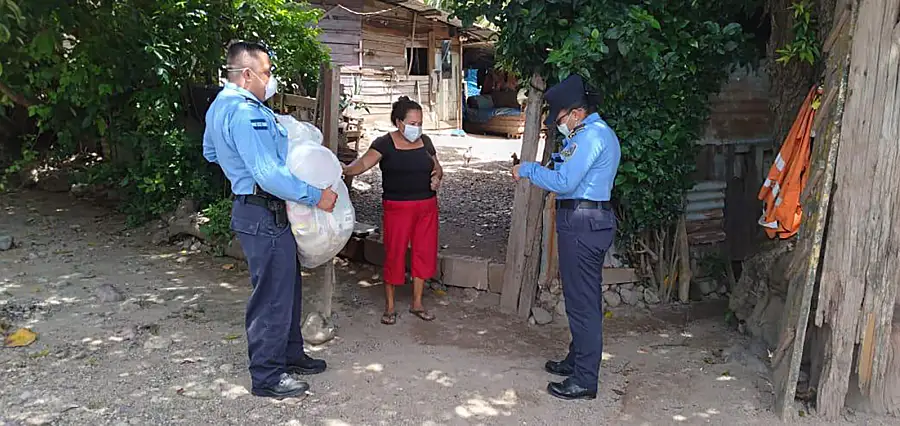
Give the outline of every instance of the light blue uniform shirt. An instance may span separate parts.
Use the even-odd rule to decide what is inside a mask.
[[[203,154],[208,161],[219,164],[231,184],[232,192],[237,195],[249,195],[254,193],[254,184],[258,184],[263,190],[281,199],[316,206],[321,198],[322,190],[309,185],[291,174],[286,164],[288,142],[286,129],[277,123],[273,111],[260,102],[252,93],[228,82],[212,103],[206,115],[206,127],[203,140]]]
[[[605,121],[601,119],[596,112],[583,119],[584,127],[576,132],[574,136],[565,140],[554,169],[545,168],[534,162],[523,162],[520,167],[520,177],[527,178],[536,186],[557,194],[557,199],[578,199],[596,201],[609,201],[621,155],[618,137]]]

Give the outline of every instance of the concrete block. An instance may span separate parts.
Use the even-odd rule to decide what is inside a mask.
[[[345,246],[338,255],[339,257],[353,261],[365,261],[364,240],[359,238],[351,237]]]
[[[442,262],[443,277],[442,282],[446,285],[468,288],[474,288],[480,290],[488,290],[489,274],[489,260],[482,258],[463,256],[445,256]]]
[[[376,237],[369,237],[364,240],[364,257],[367,262],[377,266],[383,266],[385,259],[385,253],[383,245]]]
[[[621,284],[634,283],[639,281],[634,269],[628,268],[603,268],[603,283],[611,285],[614,284]]]
[[[488,289],[490,292],[499,294],[502,292],[503,282],[505,271],[505,264],[501,263],[492,263],[494,262],[488,264]]]

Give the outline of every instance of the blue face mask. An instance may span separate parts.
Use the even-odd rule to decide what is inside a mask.
[[[422,134],[422,128],[418,126],[414,126],[406,124],[403,131],[403,135],[410,143],[414,143]]]

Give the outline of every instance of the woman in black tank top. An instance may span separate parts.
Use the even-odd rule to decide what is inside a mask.
[[[344,176],[357,176],[379,164],[382,173],[383,189],[383,231],[385,254],[384,274],[386,303],[381,322],[389,325],[396,324],[397,315],[394,306],[395,287],[405,284],[406,259],[407,247],[412,247],[411,268],[413,280],[413,299],[409,311],[422,320],[430,321],[436,318],[421,304],[425,281],[435,276],[437,268],[438,233],[438,207],[436,195],[442,176],[442,170],[436,156],[436,151],[429,137],[422,135],[422,109],[420,105],[404,96],[392,105],[391,120],[398,130],[377,138],[366,153],[344,169]]]

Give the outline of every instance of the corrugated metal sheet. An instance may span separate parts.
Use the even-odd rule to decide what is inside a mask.
[[[723,181],[704,181],[696,184],[686,195],[686,217],[688,237],[690,244],[710,244],[725,241],[726,237],[724,225],[724,212],[727,183]]]

